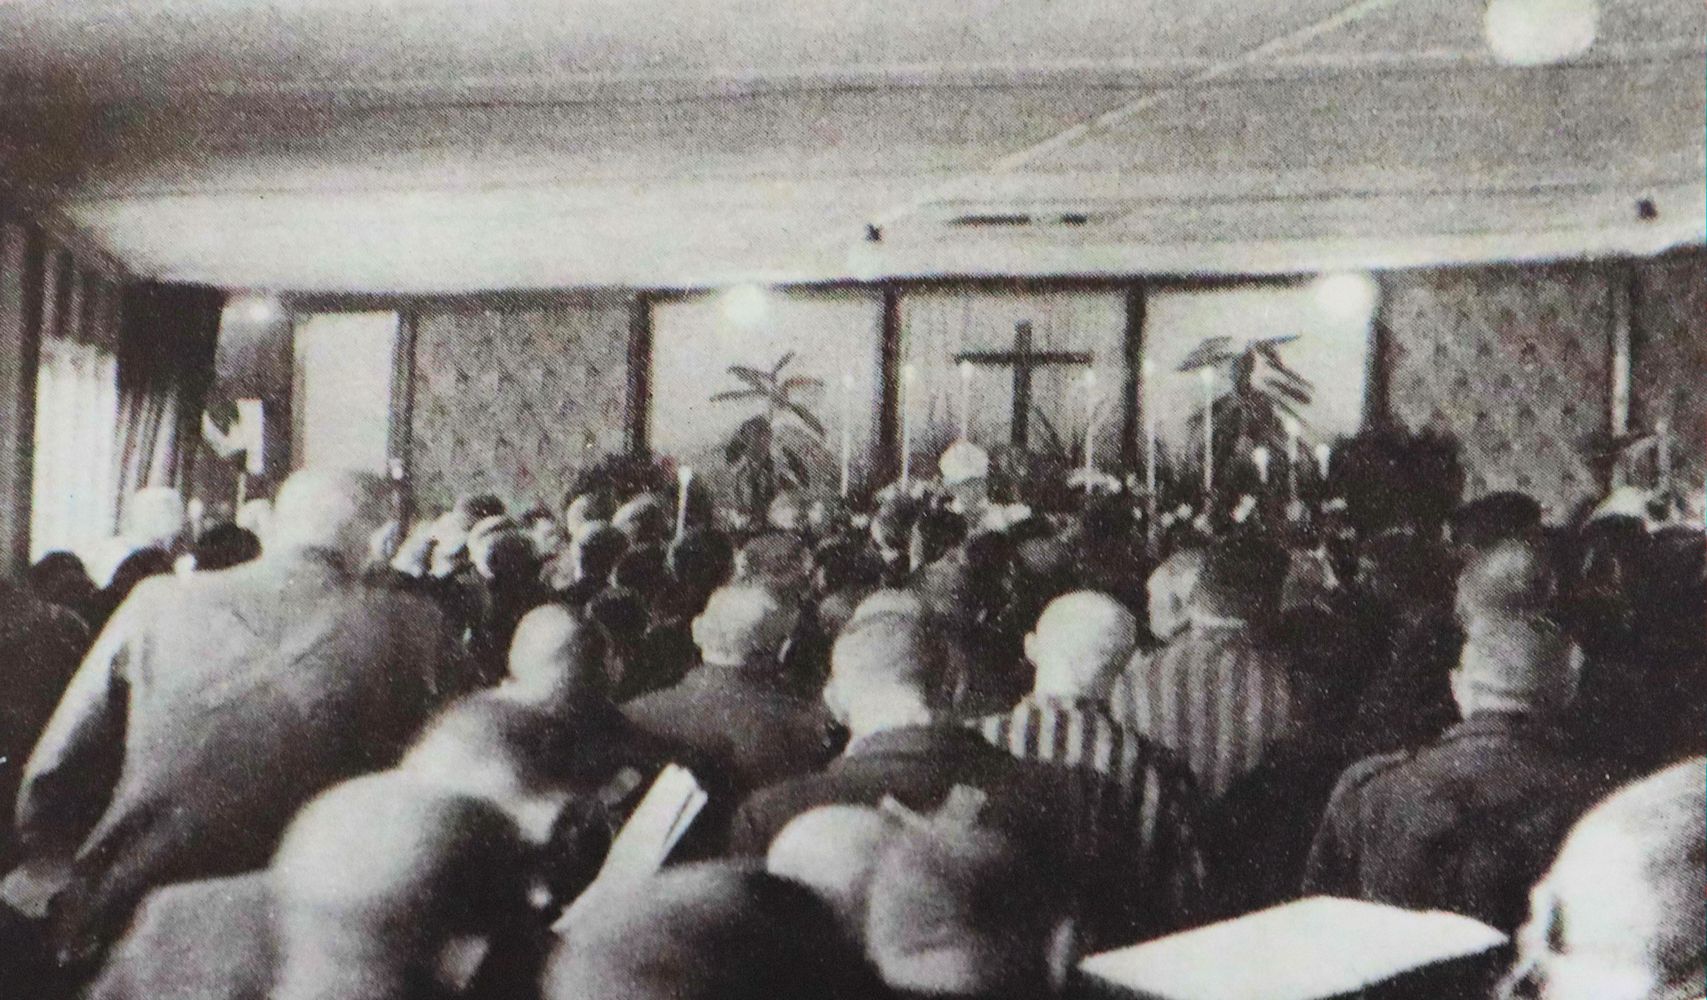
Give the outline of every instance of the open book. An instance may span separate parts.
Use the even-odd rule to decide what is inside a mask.
[[[1146,1000],[1326,1000],[1350,995],[1419,969],[1482,954],[1507,943],[1507,935],[1474,919],[1443,912],[1416,912],[1371,902],[1315,897],[1126,948],[1090,956],[1082,961],[1079,970],[1103,992]]]

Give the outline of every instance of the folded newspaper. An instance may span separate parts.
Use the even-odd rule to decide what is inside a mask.
[[[1418,912],[1370,902],[1316,897],[1084,959],[1078,968],[1102,992],[1142,1000],[1321,1000],[1349,996],[1424,968],[1484,954],[1508,942],[1505,934],[1474,919],[1446,912]]]

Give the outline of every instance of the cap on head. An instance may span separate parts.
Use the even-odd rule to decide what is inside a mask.
[[[954,487],[970,481],[986,479],[989,473],[990,459],[986,451],[973,443],[962,440],[954,443],[947,448],[939,459],[939,469],[945,486]]]
[[[1027,656],[1036,669],[1036,693],[1064,697],[1100,697],[1116,672],[1126,664],[1137,644],[1137,618],[1122,603],[1099,591],[1078,591],[1055,599],[1048,605],[1024,643]]]
[[[739,665],[775,657],[794,629],[797,613],[765,587],[734,585],[721,588],[712,594],[704,610],[693,622],[692,633],[704,661],[711,664]]]

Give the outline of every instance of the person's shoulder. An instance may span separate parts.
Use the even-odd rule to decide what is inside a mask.
[[[1399,771],[1416,760],[1415,752],[1406,750],[1380,754],[1364,758],[1351,764],[1341,775],[1334,793],[1334,799],[1357,795]]]

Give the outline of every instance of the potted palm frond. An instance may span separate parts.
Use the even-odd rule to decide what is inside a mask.
[[[1277,456],[1287,454],[1287,421],[1303,422],[1300,410],[1311,404],[1314,385],[1284,361],[1280,348],[1301,338],[1297,334],[1254,340],[1235,350],[1231,337],[1219,336],[1206,339],[1180,363],[1178,370],[1186,373],[1210,370],[1226,374],[1215,381],[1219,391],[1211,405],[1216,482],[1226,482],[1223,475],[1230,463],[1260,446]],[[1202,440],[1204,414],[1200,407],[1189,417],[1194,440]]]
[[[729,365],[728,372],[742,387],[712,394],[712,403],[757,403],[758,411],[737,427],[723,447],[724,459],[729,463],[736,485],[735,505],[756,519],[763,517],[776,493],[783,489],[805,490],[812,482],[805,449],[824,449],[825,427],[800,398],[806,393],[822,389],[821,379],[786,372],[796,355],[788,351],[767,370],[741,365]]]

